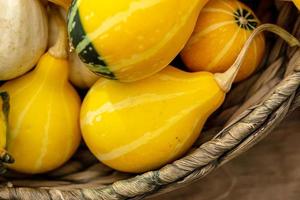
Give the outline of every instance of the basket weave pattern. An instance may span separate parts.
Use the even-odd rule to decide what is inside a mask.
[[[30,200],[37,199],[50,200],[101,199],[106,200],[139,199],[149,196],[160,194],[175,190],[203,177],[224,164],[247,150],[269,134],[288,114],[300,106],[300,50],[295,48],[288,48],[282,40],[278,39],[272,46],[269,54],[261,71],[246,81],[236,86],[229,95],[221,111],[208,122],[208,128],[187,156],[158,170],[135,176],[114,171],[98,162],[85,148],[79,150],[73,159],[63,167],[42,177],[33,177],[9,172],[5,177],[1,177],[0,199],[13,199]],[[277,24],[292,32],[300,40],[300,19],[295,8],[290,4],[282,3]],[[290,28],[288,22],[292,22]]]

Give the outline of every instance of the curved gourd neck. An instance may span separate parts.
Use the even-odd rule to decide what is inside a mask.
[[[58,10],[53,6],[51,6],[50,9],[50,17],[54,19],[53,20],[55,23],[58,29],[58,35],[56,43],[51,47],[50,48],[48,51],[50,55],[58,59],[67,59],[68,57],[68,50],[67,52],[68,46],[68,38],[66,24]]]
[[[55,83],[59,84],[63,82],[67,82],[68,81],[69,67],[68,60],[64,59],[59,59],[54,57],[49,53],[45,53],[40,59],[40,60],[35,70],[35,73],[38,78],[37,80],[44,79],[42,80],[47,80],[54,84]]]
[[[246,42],[241,51],[239,55],[234,63],[226,72],[222,73],[217,73],[214,75],[215,79],[220,87],[225,93],[229,92],[236,77],[247,55],[247,53],[255,37],[264,31],[268,31],[276,34],[286,41],[290,46],[300,46],[300,44],[298,40],[288,32],[276,25],[270,24],[264,24],[255,29]]]
[[[66,28],[66,25],[62,17],[58,11],[56,7],[52,6],[50,8],[50,16],[56,24],[58,28],[58,36],[55,44],[41,57],[39,62],[35,70],[38,75],[43,79],[58,83],[64,82],[68,80],[69,69],[68,60],[67,61],[68,55],[67,49],[68,45],[68,40]]]

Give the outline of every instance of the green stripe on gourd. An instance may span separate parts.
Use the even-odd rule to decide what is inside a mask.
[[[78,8],[78,1],[73,1],[68,16],[68,31],[70,40],[72,45],[75,49],[80,58],[87,66],[92,72],[110,79],[116,79],[116,77],[113,72],[109,69],[109,67],[94,47],[92,43],[89,39],[85,31],[81,22],[80,16]]]

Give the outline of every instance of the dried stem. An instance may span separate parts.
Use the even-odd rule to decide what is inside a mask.
[[[221,88],[222,88],[225,93],[229,92],[243,62],[246,57],[251,44],[257,35],[264,31],[268,31],[274,33],[278,35],[283,39],[291,46],[300,46],[300,42],[293,36],[289,33],[280,27],[276,25],[270,24],[264,24],[255,29],[246,42],[241,51],[238,57],[235,62],[226,72],[222,73],[217,73],[214,75],[216,80]]]
[[[58,30],[59,31],[57,40],[54,46],[52,46],[49,50],[49,54],[56,58],[61,59],[66,59],[68,56],[68,50],[67,52],[68,44],[68,38],[66,26],[65,22],[63,18],[57,8],[53,5],[51,5],[50,8],[50,17],[54,19],[55,23],[57,24]]]

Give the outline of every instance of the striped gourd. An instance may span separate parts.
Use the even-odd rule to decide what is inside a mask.
[[[259,21],[251,9],[242,3],[236,0],[211,0],[200,13],[196,27],[190,39],[181,54],[183,60],[190,70],[197,71],[224,72],[232,65],[247,39],[253,31],[260,23]],[[251,46],[243,65],[235,81],[240,81],[250,76],[261,62],[265,49],[265,42],[264,35],[260,34],[256,38]]]
[[[0,90],[7,91],[10,97],[9,134],[7,142],[7,150],[15,158],[15,163],[8,167],[20,172],[33,174],[46,172],[54,169],[62,165],[72,156],[79,144],[80,138],[80,130],[78,121],[80,106],[80,98],[75,90],[68,81],[68,64],[66,48],[67,42],[67,36],[65,24],[62,20],[58,20],[60,28],[59,39],[55,46],[50,48],[48,52],[42,56],[36,68],[29,73],[17,79],[6,82]],[[51,17],[58,16],[58,11]]]
[[[222,104],[225,95],[216,82],[213,75],[207,72],[191,73],[184,72],[173,67],[169,66],[154,75],[142,80],[132,83],[123,83],[116,81],[101,79],[94,84],[85,99],[82,106],[81,113],[81,126],[83,137],[89,148],[100,161],[109,166],[115,169],[126,172],[137,173],[155,169],[177,158],[187,151],[198,136],[208,116],[213,112]]]
[[[117,0],[113,1],[103,0],[74,0],[70,9],[68,19],[68,29],[71,42],[82,60],[88,65],[89,69],[96,73],[112,79],[116,79],[126,82],[130,82],[144,78],[153,74],[167,66],[180,51],[190,36],[195,25],[200,10],[208,0],[142,0],[138,1],[134,0]]]

